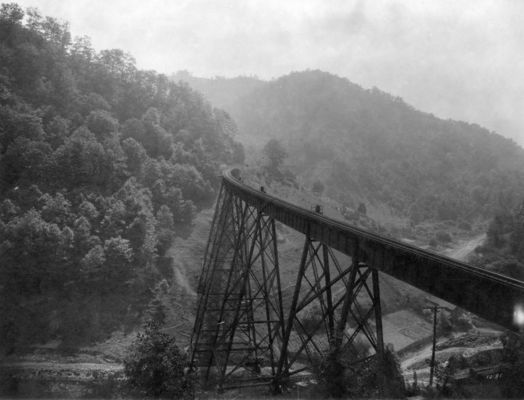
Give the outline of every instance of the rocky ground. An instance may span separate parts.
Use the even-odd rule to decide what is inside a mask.
[[[64,398],[107,397],[112,395],[121,385],[123,378],[123,366],[120,360],[96,351],[80,350],[71,355],[67,355],[55,349],[47,348],[28,349],[27,354],[4,358],[0,363],[0,396],[7,397],[14,396],[24,398],[43,397]]]

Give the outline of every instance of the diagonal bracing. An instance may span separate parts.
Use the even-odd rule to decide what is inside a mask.
[[[337,252],[306,233],[291,301],[283,302],[275,220],[264,213],[265,204],[250,205],[223,186],[219,195],[207,247],[198,290],[199,295],[195,323],[191,341],[191,364],[200,371],[205,384],[216,387],[221,390],[236,387],[271,384],[275,391],[279,391],[300,373],[314,372],[328,354],[351,354],[351,363],[365,362],[375,355],[383,356],[383,346],[378,279],[377,271],[369,267],[357,243],[352,258]]]
[[[267,382],[274,376],[282,336],[281,325],[283,309],[280,286],[280,278],[276,238],[275,222],[260,211],[248,206],[239,199],[222,190],[219,197],[206,253],[200,285],[195,326],[192,337],[192,364],[198,367],[208,384],[215,384],[220,390],[236,385],[250,385]]]

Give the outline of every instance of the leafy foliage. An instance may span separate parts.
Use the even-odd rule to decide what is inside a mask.
[[[264,147],[263,151],[269,162],[268,166],[271,170],[276,171],[282,164],[284,160],[287,156],[287,153],[280,142],[276,139],[270,139]]]
[[[483,246],[477,249],[478,256],[475,262],[497,272],[522,280],[524,280],[524,200],[520,206],[512,210],[508,210],[495,216],[490,223],[487,232],[487,238]]]
[[[156,267],[157,256],[163,256],[178,231],[190,225],[197,209],[211,203],[219,182],[216,172],[221,165],[242,162],[242,148],[232,140],[232,126],[224,126],[229,117],[223,111],[215,110],[187,86],[174,84],[164,75],[137,69],[131,56],[118,49],[95,52],[86,37],[71,39],[67,24],[30,9],[25,13],[17,4],[3,4],[0,10],[0,195],[0,336],[1,350],[12,351],[19,345],[56,338],[70,345],[101,339],[117,328],[132,325],[138,321],[160,275]]]
[[[324,184],[320,181],[318,180],[314,182],[311,189],[312,192],[318,195],[322,195],[323,192],[325,188]]]
[[[377,355],[355,364],[355,360],[364,360],[368,356],[369,348],[362,341],[357,341],[352,346],[339,353],[331,352],[326,356],[319,368],[319,377],[322,386],[330,397],[338,398],[342,397],[369,398],[377,398],[383,396],[387,398],[401,398],[405,396],[405,385],[398,360],[391,349],[386,349],[384,353],[384,361],[380,361]]]
[[[152,322],[146,325],[145,333],[140,333],[133,344],[130,352],[124,363],[124,370],[129,385],[145,396],[171,398],[191,398],[193,391],[192,379],[184,373],[188,361],[176,345],[174,338],[168,336],[160,331],[158,324]]]
[[[524,342],[521,336],[507,331],[501,338],[503,346],[503,356],[504,366],[502,372],[501,385],[502,395],[506,398],[522,398],[524,394]]]

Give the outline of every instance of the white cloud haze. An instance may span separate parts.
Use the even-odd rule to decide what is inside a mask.
[[[136,57],[138,68],[153,69],[167,74],[185,69],[197,76],[217,76],[255,75],[268,79],[304,69],[319,69],[337,74],[368,88],[374,86],[399,97],[418,108],[444,118],[458,119],[477,123],[524,144],[524,114],[520,109],[524,103],[524,2],[517,0],[438,0],[385,1],[337,0],[194,0],[19,0],[21,7],[36,7],[44,14],[68,21],[73,35],[88,35],[96,49],[121,48]]]

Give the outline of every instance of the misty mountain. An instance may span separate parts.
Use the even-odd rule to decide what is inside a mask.
[[[385,205],[394,212],[408,217],[415,223],[434,220],[486,220],[498,210],[514,207],[524,195],[524,150],[512,141],[479,126],[458,121],[440,119],[433,115],[419,111],[403,101],[375,88],[367,90],[345,79],[320,71],[296,72],[258,85],[225,108],[234,119],[245,142],[263,145],[271,138],[279,138],[289,154],[287,162],[298,176],[311,185],[316,181],[323,182],[329,195],[353,207],[361,201],[377,205]],[[227,89],[224,79],[221,84]]]
[[[180,71],[171,75],[171,79],[175,82],[185,82],[194,89],[201,93],[216,107],[223,109],[230,109],[237,100],[252,91],[264,85],[265,82],[255,77],[250,77],[242,76],[231,78],[220,77],[208,78],[197,77],[186,71]]]

